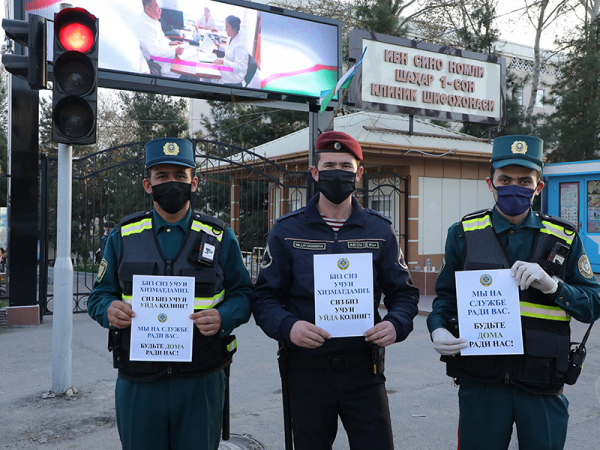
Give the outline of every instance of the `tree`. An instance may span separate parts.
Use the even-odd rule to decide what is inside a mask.
[[[415,25],[416,28],[425,41],[448,46],[465,49],[480,53],[495,54],[494,43],[498,40],[499,32],[493,23],[496,13],[497,0],[458,0],[454,1],[438,0],[431,0],[429,9],[423,11]]]
[[[598,16],[600,9],[600,0],[577,0],[584,8],[587,20],[589,17],[589,22],[591,23],[595,22]]]
[[[98,247],[105,221],[116,222],[132,212],[148,208],[152,200],[142,191],[141,180],[144,175],[144,163],[140,160],[142,145],[123,145],[133,141],[144,141],[164,135],[179,137],[187,133],[187,101],[158,95],[123,92],[114,95],[113,91],[100,90],[98,104],[97,143],[91,146],[74,146],[72,197],[73,211],[72,234],[72,250],[86,262]],[[52,103],[42,96],[40,106],[41,110],[40,127],[40,151],[56,158],[58,146],[51,139],[51,125]],[[51,237],[56,231],[56,160],[51,160],[49,190],[50,223]],[[108,151],[100,151],[117,146],[123,147]]]
[[[201,123],[207,131],[205,137],[239,146],[243,148],[252,148],[286,135],[308,126],[308,114],[303,112],[260,107],[246,104],[209,101],[211,108],[211,117],[201,115]]]
[[[405,36],[410,23],[429,12],[446,6],[446,2],[441,0],[436,2],[425,0],[320,0],[310,0],[299,2],[291,0],[276,0],[271,4],[288,9],[343,21],[342,37],[343,51],[344,58],[348,57],[348,38],[349,32],[355,29],[361,29],[396,36]]]
[[[206,130],[206,135],[202,137],[232,145],[207,146],[206,152],[218,157],[228,157],[241,152],[241,148],[253,148],[308,126],[308,114],[304,112],[274,109],[239,103],[231,103],[211,101],[211,117],[202,114],[201,122]],[[239,240],[242,250],[251,251],[254,247],[264,244],[264,237],[268,230],[268,211],[269,183],[262,178],[257,180],[249,177],[240,181],[240,192],[239,211],[240,227]],[[205,174],[200,178],[197,196],[207,213],[215,215],[226,222],[230,220],[230,189],[232,173],[226,170],[219,170],[215,173]]]
[[[490,137],[493,139],[500,136],[511,135],[537,135],[539,131],[537,123],[540,117],[527,115],[525,109],[517,98],[516,93],[522,84],[522,80],[517,80],[515,74],[509,71],[507,74],[507,90],[511,94],[506,96],[506,124],[501,127],[491,127],[488,125],[476,123],[465,123],[462,128],[461,132],[481,138],[486,138]]]
[[[57,157],[58,153],[58,144],[52,141],[52,100],[40,95],[40,112],[39,135],[39,149],[41,153],[44,153],[50,156]]]
[[[97,112],[97,144],[83,146],[79,145],[73,146],[73,157],[79,157],[136,140],[135,125],[126,121],[127,103],[122,103],[120,97],[112,90],[100,89],[98,93]],[[40,123],[39,130],[40,134],[39,145],[40,151],[54,157],[58,156],[58,144],[52,141],[52,100],[40,95]]]
[[[372,31],[388,35],[401,37],[406,36],[407,27],[400,20],[400,15],[406,7],[412,5],[417,0],[412,0],[405,6],[403,0],[358,0],[356,8],[357,26],[367,31]]]
[[[570,0],[558,0],[550,6],[550,0],[542,0],[525,9],[525,13],[529,21],[536,31],[534,43],[534,64],[531,88],[532,95],[530,97],[526,112],[527,116],[532,116],[536,100],[536,94],[539,84],[541,68],[547,62],[542,60],[542,53],[540,47],[540,43],[542,32],[552,23],[560,17],[569,7]],[[552,9],[548,10],[549,6]]]
[[[593,22],[578,27],[578,36],[564,43],[569,47],[568,55],[560,66],[562,77],[555,85],[552,93],[559,100],[555,102],[556,110],[546,128],[548,142],[556,145],[556,149],[548,155],[551,162],[566,161],[587,160],[597,158],[600,154],[600,90],[598,86],[598,73],[600,73],[600,19],[596,18]]]
[[[187,118],[188,104],[186,99],[168,96],[138,92],[120,91],[119,96],[123,109],[123,114],[119,116],[123,121],[123,125],[129,127],[132,132],[133,141],[145,141],[161,137],[187,137],[189,127]]]

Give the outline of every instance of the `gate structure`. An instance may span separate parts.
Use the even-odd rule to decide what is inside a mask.
[[[235,146],[209,140],[193,140],[199,185],[192,198],[192,206],[195,210],[217,217],[230,225],[238,239],[246,267],[254,279],[257,275],[268,231],[277,218],[307,204],[309,172],[288,170],[256,153]],[[73,160],[73,187],[72,256],[74,269],[73,312],[86,312],[89,294],[94,283],[103,251],[103,242],[110,231],[121,219],[132,213],[152,209],[152,198],[143,190],[142,181],[145,176],[144,143],[140,142],[115,147]],[[57,158],[43,157],[41,169],[41,212],[39,296],[43,314],[53,314],[53,265],[55,256],[56,234]],[[406,217],[406,179],[390,172],[383,172],[365,177],[364,187],[355,192],[361,202],[393,218],[395,230],[405,248],[407,226],[400,223],[400,216]]]

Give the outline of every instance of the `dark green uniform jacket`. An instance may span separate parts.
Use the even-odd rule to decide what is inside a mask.
[[[130,381],[153,381],[168,373],[186,377],[203,375],[220,369],[228,359],[226,336],[237,326],[249,319],[249,296],[253,287],[248,274],[241,261],[239,248],[232,232],[220,220],[196,213],[192,214],[190,210],[184,219],[174,224],[170,224],[151,211],[132,215],[124,219],[109,236],[102,269],[88,303],[88,313],[107,328],[106,311],[112,302],[118,299],[131,303],[133,275],[159,275],[190,276],[195,278],[195,310],[218,308],[222,319],[222,328],[218,335],[209,337],[203,336],[194,325],[193,362],[185,363],[129,362],[130,327],[123,330],[111,329],[109,333],[109,348],[113,350],[115,367],[119,369],[119,376]],[[216,247],[212,263],[198,263],[198,255],[200,246],[204,235],[210,236]]]
[[[456,296],[454,274],[456,270],[475,270],[509,268],[518,260],[538,263],[549,273],[556,275],[564,282],[554,294],[546,295],[533,288],[520,292],[521,315],[525,355],[491,356],[445,357],[448,375],[455,378],[478,382],[512,382],[532,392],[551,394],[559,393],[562,389],[566,370],[570,338],[569,322],[572,315],[581,321],[588,322],[595,320],[600,313],[600,286],[596,281],[578,236],[572,225],[565,221],[531,212],[521,224],[516,225],[503,218],[495,209],[472,214],[450,228],[446,245],[445,264],[436,283],[436,295],[433,311],[428,318],[428,326],[430,331],[440,327],[451,329],[449,322],[451,317],[456,316]],[[571,248],[564,265],[550,264],[546,259],[556,241]]]

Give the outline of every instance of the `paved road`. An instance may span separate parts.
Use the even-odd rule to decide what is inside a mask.
[[[73,383],[80,391],[73,399],[61,398],[42,399],[41,394],[51,388],[51,357],[52,317],[47,317],[42,325],[0,328],[0,448],[21,449],[120,449],[114,418],[114,384],[116,375],[111,366],[111,356],[106,350],[106,332],[85,315],[77,313],[74,317],[73,350]],[[456,449],[457,393],[432,347],[426,328],[424,315],[415,318],[415,330],[405,342],[391,346],[386,354],[387,384],[397,449]],[[232,368],[232,433],[252,435],[269,450],[283,449],[280,383],[275,359],[276,343],[265,336],[252,320],[237,331],[239,350]],[[584,372],[576,386],[565,388],[570,402],[570,426],[566,450],[599,448],[600,435],[600,328],[591,335]],[[349,448],[342,428],[333,449],[344,450]],[[585,325],[574,323],[574,337],[582,337]],[[517,449],[514,441],[509,448]]]

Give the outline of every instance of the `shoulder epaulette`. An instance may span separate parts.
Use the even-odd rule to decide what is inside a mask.
[[[563,227],[573,232],[577,231],[577,227],[571,222],[565,219],[559,217],[553,216],[548,215],[540,212],[535,214],[539,214],[540,219],[551,222],[558,225]]]
[[[201,213],[195,212],[193,214],[193,219],[212,226],[220,229],[224,231],[228,228],[228,224],[220,219]]]
[[[461,222],[467,220],[469,220],[475,218],[482,217],[488,214],[493,210],[489,209],[481,209],[483,210],[476,211],[472,213],[465,215],[461,220]]]
[[[286,214],[276,219],[277,222],[299,214],[303,213],[305,209],[305,207],[303,207],[301,208]]]
[[[119,224],[120,227],[140,220],[144,218],[148,218],[152,217],[152,211],[144,211],[140,212],[134,213],[122,219]]]
[[[369,213],[380,217],[390,223],[393,223],[391,219],[387,216],[375,210],[368,208],[364,208],[365,213]]]

